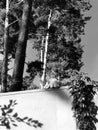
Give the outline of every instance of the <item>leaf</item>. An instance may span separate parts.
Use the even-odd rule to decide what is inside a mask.
[[[38,127],[42,127],[44,125],[42,123],[38,123]]]
[[[10,129],[10,125],[8,123],[6,126],[7,129]]]
[[[19,104],[17,103],[13,104],[15,105]]]
[[[15,124],[11,124],[16,127],[19,125]]]
[[[8,129],[10,129],[10,123],[7,119],[5,120],[4,121],[4,126]]]
[[[5,116],[6,114],[4,110],[2,110],[2,116]]]
[[[16,112],[13,116],[13,117],[17,117],[18,115]]]
[[[19,117],[15,118],[18,120],[16,121],[22,122],[24,122],[22,121],[24,120]]]
[[[30,123],[26,122],[27,125],[31,126]]]
[[[8,108],[10,108],[12,104],[13,100],[8,101],[10,102],[8,106]]]
[[[34,124],[33,127],[37,128],[36,124],[35,126]]]
[[[16,105],[17,105],[16,100],[14,100],[13,103],[14,103],[13,106]]]
[[[8,101],[10,102],[10,105],[12,105],[13,100]]]
[[[9,109],[11,105],[9,103],[8,107]]]
[[[11,117],[10,120],[11,122],[15,122]]]
[[[12,101],[15,103],[16,103],[16,100]]]
[[[4,104],[4,109],[8,109],[9,108],[5,105]]]
[[[32,118],[29,118],[28,121],[32,121]]]
[[[32,121],[36,124],[38,124],[38,120],[34,120]]]
[[[29,119],[28,118],[28,117],[24,117],[23,120]]]
[[[10,109],[6,112],[8,113],[12,113],[13,111],[13,109]]]

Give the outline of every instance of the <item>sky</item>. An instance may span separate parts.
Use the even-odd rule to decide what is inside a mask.
[[[84,45],[84,51],[83,55],[82,60],[84,63],[84,65],[81,70],[83,72],[88,73],[89,76],[94,80],[98,81],[98,50],[97,52],[98,48],[98,0],[91,0],[92,7],[88,14],[93,17],[91,18],[90,22],[89,20],[85,28],[85,34],[86,35],[82,36],[82,43],[80,44]],[[30,46],[28,46],[27,49],[27,56],[26,61],[28,61],[36,58],[36,51],[32,51],[32,47]],[[2,59],[2,55],[0,55],[0,59]],[[12,73],[12,70],[9,72]],[[13,66],[11,63],[11,67]]]
[[[91,0],[92,8],[89,12],[89,16],[90,15],[92,16],[91,20],[87,23],[85,30],[85,34],[82,38],[82,43],[84,46],[84,51],[82,61],[84,62],[84,66],[82,67],[81,71],[88,73],[89,76],[93,79],[97,81],[98,81],[98,0]]]

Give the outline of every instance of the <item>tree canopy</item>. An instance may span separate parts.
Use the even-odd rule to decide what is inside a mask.
[[[46,69],[48,76],[51,72],[55,72],[61,79],[68,77],[67,70],[71,69],[73,70],[77,70],[79,71],[83,65],[83,63],[81,59],[82,57],[83,51],[83,47],[81,44],[81,35],[84,35],[85,30],[85,26],[87,22],[91,18],[89,16],[85,16],[85,13],[90,10],[91,6],[92,7],[89,0],[60,0],[37,0],[32,2],[32,11],[30,14],[30,21],[28,27],[28,39],[31,38],[35,41],[34,42],[33,48],[38,50],[39,54],[39,59],[37,60],[40,60],[40,56],[42,48],[43,50],[43,54],[45,50],[45,40],[42,47],[42,41],[44,36],[44,41],[48,32],[49,36],[48,43],[47,62],[47,69]],[[15,56],[17,45],[19,33],[21,25],[21,19],[23,11],[23,8],[24,2],[20,0],[12,0],[10,1],[9,20],[9,55],[13,58],[15,58]],[[5,1],[0,1],[0,10],[1,8],[0,16],[0,20],[1,20],[0,24],[0,28],[2,28],[0,31],[1,47],[3,43],[4,26],[5,14]],[[50,11],[51,11],[51,16],[50,20],[51,24],[49,28],[48,27],[48,19]],[[32,67],[34,68],[33,64]]]
[[[36,28],[36,29],[33,35],[32,35],[35,40],[34,41],[35,43],[33,47],[39,51],[39,55],[42,48],[42,38],[46,36],[47,32],[49,32],[49,39],[47,61],[48,62],[47,67],[48,68],[47,70],[49,74],[52,69],[54,71],[62,77],[66,77],[66,70],[71,69],[75,69],[79,71],[83,65],[83,63],[81,60],[83,52],[83,47],[81,44],[81,35],[84,35],[84,29],[87,22],[90,18],[89,16],[85,16],[85,12],[91,9],[91,5],[89,1],[81,1],[77,0],[71,1],[72,0],[65,1],[67,0],[53,1],[49,0],[51,1],[43,0],[45,1],[36,1],[34,4],[34,24]],[[47,30],[49,12],[50,10],[52,11],[51,24],[50,28],[48,29]],[[43,49],[44,50],[45,50],[44,46]]]

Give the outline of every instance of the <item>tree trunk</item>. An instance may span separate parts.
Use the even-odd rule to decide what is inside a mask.
[[[8,16],[9,10],[9,0],[6,0],[6,13],[5,24],[4,37],[4,50],[3,48],[4,52],[3,64],[2,71],[2,81],[1,90],[0,91],[2,92],[6,92],[7,90],[7,78],[8,64],[8,46],[9,32],[9,26],[8,28],[9,20]]]
[[[41,79],[44,85],[46,82],[46,73],[47,61],[47,57],[48,47],[49,33],[50,32],[47,32],[45,40],[45,46],[44,59],[43,70],[42,79]],[[48,31],[51,25],[51,19],[52,11],[50,9],[50,12],[48,20]]]
[[[14,68],[12,78],[11,88],[10,86],[9,91],[20,91],[22,86],[23,76],[24,67],[25,57],[27,43],[28,35],[28,28],[30,16],[31,11],[32,7],[32,0],[24,0],[24,4],[23,11],[22,19],[20,27],[19,37],[18,39],[18,43],[15,56]]]
[[[41,49],[41,60],[40,58],[41,62],[43,62],[44,54],[44,39],[45,41],[44,36],[42,36],[42,40]]]

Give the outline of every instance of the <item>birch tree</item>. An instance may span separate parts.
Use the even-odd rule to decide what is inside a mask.
[[[4,40],[2,42],[2,40],[0,41],[1,47],[1,49],[3,44],[3,52],[2,52],[4,56],[3,60],[2,71],[2,87],[0,89],[2,92],[6,92],[7,90],[8,83],[7,85],[7,83],[8,71],[13,68],[8,68],[9,63],[12,58],[14,58],[15,49],[15,45],[17,41],[18,31],[18,25],[19,19],[16,18],[14,10],[15,10],[17,4],[19,4],[21,3],[16,1],[14,2],[13,0],[11,1],[8,0],[4,1],[0,1],[0,3],[2,6],[1,5],[0,20],[0,25],[2,28],[2,30],[0,32],[2,35],[0,35],[0,38]],[[14,4],[14,8],[13,6]],[[21,2],[22,4],[22,1]]]
[[[90,17],[86,17],[85,14],[86,11],[90,10],[91,6],[90,2],[89,0],[85,1],[78,1],[80,0],[74,1],[69,1],[64,0],[58,1],[44,0],[43,5],[40,1],[39,4],[38,9],[40,10],[37,22],[39,25],[37,30],[39,30],[40,26],[43,27],[41,31],[41,29],[40,28],[39,34],[43,36],[42,37],[47,35],[47,31],[46,28],[47,28],[46,24],[48,24],[48,20],[46,20],[48,16],[49,13],[47,13],[50,9],[53,10],[54,17],[52,14],[52,18],[51,25],[49,31],[48,44],[48,48],[46,48],[46,50],[48,49],[47,61],[48,63],[47,65],[48,69],[46,70],[51,72],[52,69],[59,71],[57,73],[61,75],[61,77],[65,78],[67,73],[66,70],[71,69],[75,69],[79,71],[83,65],[83,63],[81,59],[83,51],[83,48],[81,44],[81,35],[84,35],[84,29],[86,24],[89,19],[90,21]],[[40,46],[41,47],[40,43],[41,43],[39,39],[36,43],[35,41],[34,47],[39,50]],[[42,75],[42,79],[44,82],[45,73],[43,73]],[[44,31],[46,35],[43,35],[43,28],[44,28]],[[45,63],[43,68],[45,69]],[[45,70],[42,71],[45,72]],[[47,11],[46,9],[47,6]],[[45,59],[45,54],[44,57]]]
[[[2,92],[6,92],[7,90],[7,75],[8,67],[7,69],[8,65],[8,46],[9,32],[9,17],[8,19],[9,13],[9,0],[6,0],[6,11],[5,24],[4,37],[4,56],[3,61],[2,74],[2,83],[1,90]]]
[[[41,54],[40,58],[40,61],[43,62],[44,60],[44,44],[45,40],[44,36],[42,36],[42,40],[41,47],[41,51],[40,56]]]
[[[50,32],[47,32],[45,40],[45,46],[44,57],[43,68],[42,81],[44,84],[46,80],[46,71],[47,63],[47,59],[48,47],[49,33]],[[48,31],[51,25],[51,20],[52,14],[52,10],[50,10],[48,21]]]

